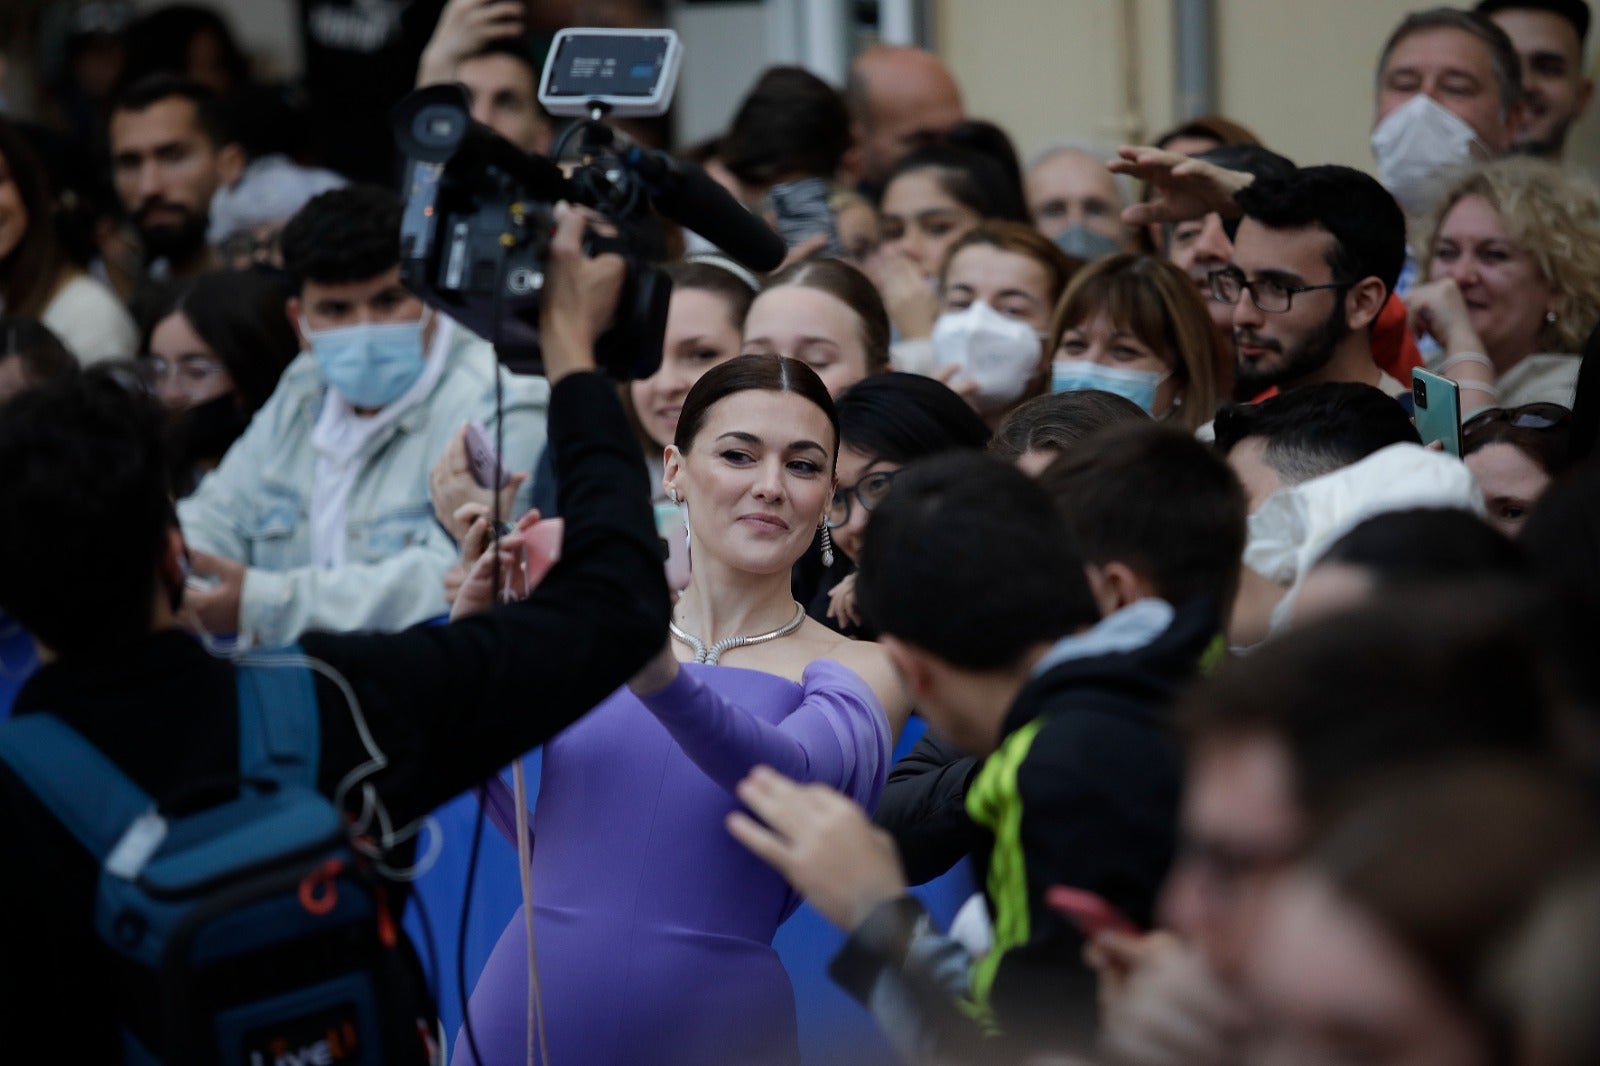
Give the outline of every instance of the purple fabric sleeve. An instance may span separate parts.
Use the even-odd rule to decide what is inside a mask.
[[[757,765],[766,764],[793,780],[826,784],[839,790],[869,811],[875,806],[887,775],[892,746],[886,714],[874,692],[856,673],[831,660],[819,660],[807,666],[802,679],[803,698],[796,709],[777,723],[765,721],[722,696],[688,669],[680,669],[677,678],[663,690],[641,700],[703,772],[729,792]]]

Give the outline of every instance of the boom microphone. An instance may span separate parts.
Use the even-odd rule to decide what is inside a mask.
[[[708,240],[731,257],[753,270],[764,273],[775,269],[788,253],[785,241],[760,218],[747,210],[696,164],[634,146],[627,153],[627,161],[644,180],[649,188],[652,203],[664,215]]]

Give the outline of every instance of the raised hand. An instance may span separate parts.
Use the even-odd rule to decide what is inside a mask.
[[[441,13],[438,23],[421,56],[417,81],[418,87],[455,81],[458,64],[480,51],[491,41],[519,36],[524,30],[526,13],[524,0],[449,0]]]
[[[1122,146],[1117,150],[1120,158],[1107,165],[1111,171],[1138,179],[1154,187],[1157,195],[1147,203],[1130,205],[1122,213],[1123,222],[1135,226],[1198,219],[1214,211],[1226,217],[1237,217],[1240,213],[1234,201],[1235,194],[1253,182],[1253,175],[1220,167],[1202,160],[1152,147]]]
[[[727,815],[727,829],[740,843],[777,870],[828,919],[841,929],[852,930],[882,903],[906,894],[905,880],[893,838],[873,825],[859,806],[835,790],[819,784],[801,785],[767,767],[758,767],[738,785],[737,795],[756,817],[738,811]]]

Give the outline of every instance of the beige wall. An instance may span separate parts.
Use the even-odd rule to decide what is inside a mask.
[[[1172,0],[938,0],[937,46],[965,89],[969,113],[1001,122],[1013,135],[1024,155],[1059,137],[1117,143],[1131,127],[1148,139],[1173,122]],[[1383,40],[1406,12],[1426,5],[1424,0],[1215,0],[1218,110],[1252,128],[1271,147],[1302,163],[1336,162],[1370,169],[1373,67]],[[1137,30],[1136,112],[1125,114],[1126,89],[1119,59],[1124,6],[1131,5]],[[1570,141],[1574,160],[1600,174],[1600,105],[1598,101]]]

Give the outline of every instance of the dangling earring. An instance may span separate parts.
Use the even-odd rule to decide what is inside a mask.
[[[826,568],[831,568],[834,564],[835,558],[831,533],[825,522],[819,524],[821,538],[821,558]]]
[[[1548,324],[1555,324],[1558,319],[1557,313],[1553,310],[1548,310],[1543,320]]]
[[[668,493],[671,503],[682,508],[684,513],[684,534],[686,551],[692,547],[691,534],[686,503],[680,496],[676,488],[671,488]]]

